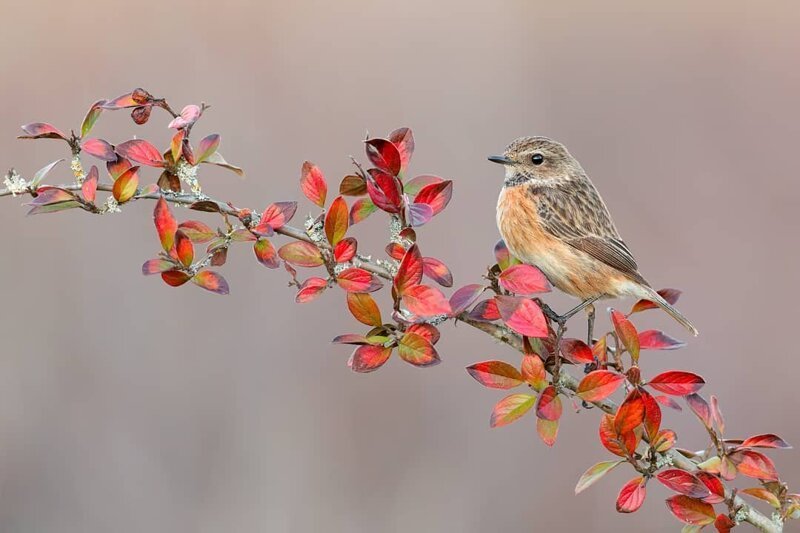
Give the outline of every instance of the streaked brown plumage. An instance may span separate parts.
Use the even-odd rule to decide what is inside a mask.
[[[601,197],[581,166],[561,144],[544,137],[523,137],[512,142],[501,156],[494,156],[489,159],[504,165],[506,170],[505,182],[498,201],[497,212],[498,228],[511,253],[524,262],[537,266],[559,290],[585,301],[600,298],[630,296],[652,300],[696,336],[698,332],[687,319],[659,295],[642,276],[630,251],[621,238]]]

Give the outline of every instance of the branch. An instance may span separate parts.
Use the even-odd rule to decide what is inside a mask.
[[[764,515],[749,505],[732,491],[726,488],[726,497],[731,498],[742,519],[765,533],[779,533],[783,531],[783,524]],[[504,327],[491,323],[478,321],[471,318],[464,313],[457,319],[475,328],[508,345],[519,352],[524,353],[523,340],[520,336]],[[688,472],[698,471],[697,463],[673,449],[671,449],[661,455],[666,458],[675,466]],[[559,374],[559,382],[561,387],[575,393],[578,387],[579,380],[562,369]],[[619,405],[611,399],[606,399],[598,402],[588,402],[606,413],[613,414],[617,412]],[[643,435],[643,440],[647,443],[647,436]]]

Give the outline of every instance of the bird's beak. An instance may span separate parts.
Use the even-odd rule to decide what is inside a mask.
[[[508,158],[504,156],[490,156],[489,155],[488,160],[492,162],[505,165],[511,164],[514,162]]]

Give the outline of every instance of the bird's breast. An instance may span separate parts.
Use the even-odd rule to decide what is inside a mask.
[[[616,290],[607,286],[610,281],[618,276],[612,269],[554,236],[543,227],[539,214],[537,195],[524,186],[504,187],[500,194],[497,207],[497,222],[500,233],[511,253],[525,263],[534,265],[542,271],[552,284],[564,292],[582,298],[605,294],[613,294]]]

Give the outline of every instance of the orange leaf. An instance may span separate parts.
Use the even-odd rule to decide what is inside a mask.
[[[357,320],[362,323],[370,326],[377,327],[382,324],[382,319],[379,307],[373,298],[368,293],[361,293],[347,292],[347,304],[350,311]]]
[[[476,363],[467,367],[468,373],[477,381],[488,388],[507,389],[513,388],[523,383],[522,375],[515,367],[505,362],[493,360]]]
[[[339,196],[332,203],[327,212],[324,223],[324,229],[329,242],[333,247],[344,238],[349,226],[349,214],[347,204],[343,197]]]

